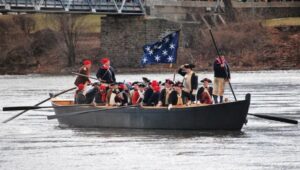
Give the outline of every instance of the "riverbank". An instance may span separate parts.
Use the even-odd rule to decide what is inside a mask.
[[[90,59],[93,63],[93,72],[96,72],[100,64],[99,60],[103,57],[110,57],[109,53],[103,52],[108,50],[102,50],[101,45],[99,32],[91,31],[85,32],[79,37],[76,46],[76,57],[75,64],[71,67],[68,66],[68,58],[66,54],[67,48],[60,32],[52,28],[42,28],[38,24],[38,29],[30,30],[23,29],[15,23],[18,19],[12,20],[0,18],[0,35],[2,39],[0,41],[0,74],[51,74],[55,75],[62,74],[69,74],[73,71],[77,71],[80,66],[83,59]],[[300,25],[277,25],[275,27],[273,22],[270,27],[259,21],[248,21],[226,25],[214,30],[214,34],[219,47],[225,54],[232,71],[278,70],[300,69]],[[171,73],[182,64],[187,63],[194,63],[196,66],[195,71],[211,71],[216,53],[209,36],[204,35],[199,43],[199,48],[192,49],[180,46],[178,53],[177,64],[169,65],[162,64],[143,67],[140,64],[140,58],[123,57],[123,54],[115,58],[111,58],[113,67],[114,66],[118,74],[123,73]],[[32,22],[29,17],[27,19],[27,25]],[[139,50],[142,57],[142,49],[135,49]],[[205,33],[208,30],[201,30]]]

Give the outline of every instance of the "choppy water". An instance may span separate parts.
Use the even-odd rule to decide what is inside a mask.
[[[300,132],[298,126],[251,117],[248,117],[248,123],[241,132],[183,131],[141,130],[111,129],[79,129],[59,128],[56,120],[47,120],[45,115],[53,115],[52,110],[45,110],[31,111],[6,124],[0,124],[0,170],[24,170],[85,169],[168,169],[172,170],[183,169],[287,169],[300,169]],[[232,73],[232,84],[238,99],[243,99],[245,94],[249,92],[252,94],[252,102],[250,112],[255,113],[265,113],[300,120],[300,71],[273,71],[271,72],[248,72]],[[48,97],[48,92],[59,92],[72,86],[75,76],[53,76],[29,75],[27,76],[0,76],[0,107],[23,105],[33,105]],[[116,78],[121,81],[126,80],[135,80],[143,75],[120,75]],[[19,112],[0,112],[0,122]],[[171,74],[159,74],[157,75],[146,75],[150,78],[162,79],[168,77],[173,78]],[[198,73],[199,77],[212,77],[212,73]],[[231,93],[227,88],[226,95],[233,101]],[[73,93],[69,93],[66,97],[71,97]]]

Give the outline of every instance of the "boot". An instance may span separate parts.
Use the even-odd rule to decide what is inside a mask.
[[[218,104],[218,96],[214,95],[213,94],[214,103],[217,104]]]
[[[223,103],[223,96],[220,96],[220,103]]]

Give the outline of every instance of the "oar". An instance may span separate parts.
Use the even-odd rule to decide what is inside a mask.
[[[287,123],[298,124],[298,121],[285,118],[271,116],[267,115],[255,114],[248,113],[249,115],[270,120],[283,122]],[[215,48],[218,56],[220,59],[220,54],[217,46],[213,35],[211,29],[209,29],[210,34]],[[229,80],[228,81],[229,85],[232,93],[234,97],[235,101],[237,101],[237,99],[234,92],[231,84]]]
[[[220,59],[221,62],[221,57],[217,46],[213,35],[211,29],[209,29],[210,34],[215,48],[218,56]],[[228,78],[228,82],[232,93],[235,99],[236,102],[237,100],[237,99],[232,87],[230,80]]]
[[[257,117],[266,119],[271,120],[282,122],[294,124],[298,124],[298,121],[296,120],[290,119],[279,117],[272,116],[259,114],[248,113],[248,115],[251,115]]]
[[[70,72],[73,74],[85,77],[96,80],[100,81],[97,79],[97,78],[89,76],[82,74],[74,72]]]
[[[54,108],[69,107],[74,107],[74,105],[69,105],[67,106],[17,106],[7,107],[3,107],[3,111],[9,111],[24,110],[34,110],[39,109]],[[93,106],[95,105],[89,104],[78,104],[75,106]]]
[[[76,89],[76,87],[72,87],[72,88],[65,90],[59,93],[55,94],[52,96],[40,102],[33,106],[38,106],[50,100],[51,98],[56,97],[67,92],[71,91]],[[25,110],[9,118],[2,122],[2,123],[6,123],[16,118],[24,113],[28,111],[29,110]]]
[[[47,116],[47,118],[48,120],[55,119],[63,117],[75,116],[87,113],[96,112],[101,111],[114,110],[125,108],[132,107],[138,107],[138,105],[133,105],[129,106],[123,106],[112,108],[100,109],[90,110],[84,111],[74,112],[57,115],[55,115]]]

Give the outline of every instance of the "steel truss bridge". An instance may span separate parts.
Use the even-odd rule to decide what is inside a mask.
[[[6,14],[7,13],[82,13],[95,14],[116,15],[144,15],[145,11],[143,5],[142,0],[0,0],[0,13]]]

